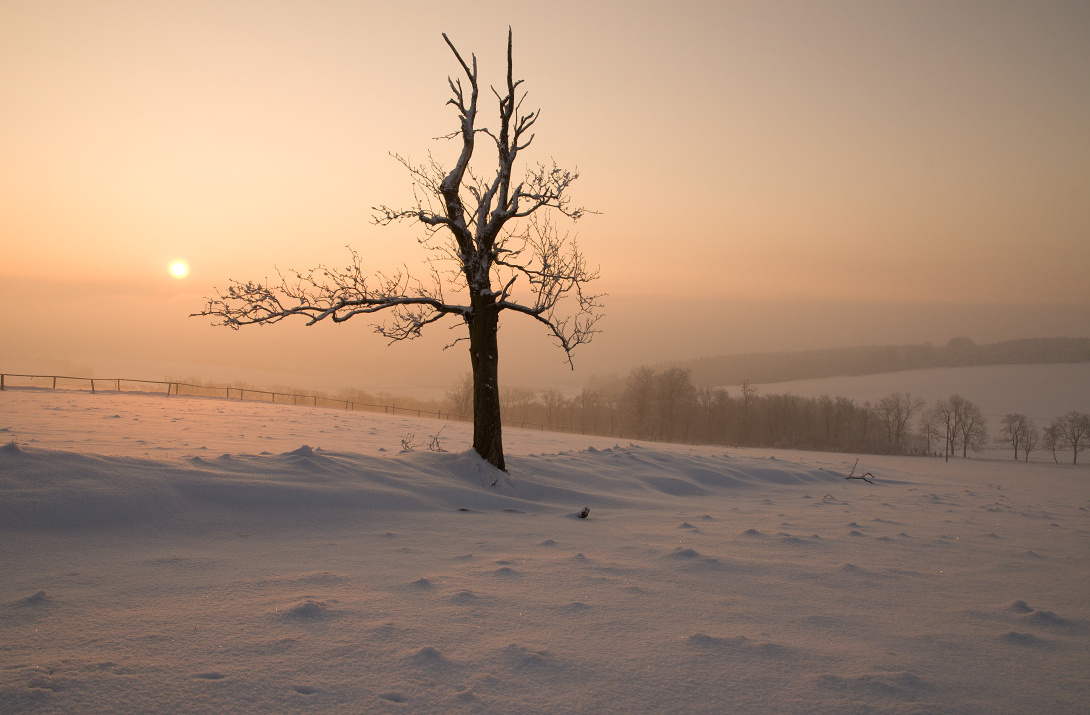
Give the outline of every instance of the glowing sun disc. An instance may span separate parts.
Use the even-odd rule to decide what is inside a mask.
[[[178,260],[170,264],[169,270],[172,275],[177,278],[183,278],[189,273],[189,266],[183,261]]]

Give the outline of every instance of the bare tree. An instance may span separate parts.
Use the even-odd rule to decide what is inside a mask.
[[[1024,460],[1028,463],[1031,452],[1035,450],[1041,438],[1041,434],[1035,423],[1028,418],[1022,434],[1022,443],[1024,456]]]
[[[1029,454],[1036,446],[1041,435],[1032,420],[1024,414],[1018,413],[1010,413],[1003,418],[1000,428],[1000,434],[997,440],[999,444],[1013,448],[1014,460],[1018,461],[1020,448],[1023,452],[1028,462]]]
[[[919,433],[925,444],[926,454],[932,455],[932,442],[940,436],[944,428],[944,415],[938,404],[923,412],[919,424]]]
[[[659,428],[655,431],[668,441],[685,440],[689,439],[689,420],[697,401],[697,391],[691,380],[691,370],[675,367],[666,369],[656,376],[654,388],[655,406],[655,418]]]
[[[730,402],[728,391],[722,388],[703,387],[699,389],[697,395],[697,402],[700,412],[700,416],[704,424],[704,438],[708,443],[719,444],[725,440],[726,436]]]
[[[604,401],[603,395],[599,391],[584,388],[578,398],[580,406],[580,427],[583,434],[595,434],[600,433],[602,429],[600,425],[602,409]]]
[[[968,402],[958,394],[954,394],[950,398],[936,402],[932,408],[932,414],[926,422],[937,426],[945,441],[944,458],[947,462],[950,456],[955,454],[955,449],[962,431],[962,424]]]
[[[632,370],[625,382],[625,389],[621,396],[621,401],[624,406],[627,421],[638,438],[654,438],[654,408],[655,396],[654,392],[656,375],[653,369],[647,366],[641,366]]]
[[[471,374],[467,373],[460,378],[456,384],[447,391],[445,398],[445,407],[460,419],[465,420],[471,416],[473,403],[473,380]]]
[[[1057,447],[1071,449],[1073,454],[1073,464],[1077,464],[1077,456],[1090,442],[1090,416],[1076,411],[1071,411],[1056,420],[1053,424],[1056,428],[1058,439]]]
[[[561,392],[554,389],[543,391],[541,397],[544,409],[545,423],[551,428],[558,428],[561,424],[561,414],[567,406],[567,401]]]
[[[859,412],[857,417],[858,427],[858,435],[859,443],[862,449],[869,449],[870,442],[868,434],[871,420],[874,416],[874,407],[870,401],[864,401]]]
[[[822,449],[839,449],[842,433],[855,407],[854,402],[847,398],[840,396],[834,397],[824,394],[817,399],[817,405],[824,429],[824,435],[822,443]]]
[[[892,452],[900,452],[902,439],[912,417],[922,409],[925,403],[921,398],[913,398],[910,393],[903,393],[898,391],[880,399],[876,406],[875,411],[887,432],[887,449]]]
[[[967,400],[963,400],[960,418],[958,422],[958,438],[962,447],[962,454],[963,458],[967,457],[967,451],[971,449],[978,453],[983,451],[988,441],[987,422],[979,406]]]
[[[750,419],[751,409],[756,399],[758,387],[752,384],[749,379],[744,379],[740,389],[743,403],[742,426],[742,433],[741,438],[742,444],[749,444],[751,428]]]
[[[531,415],[537,402],[537,394],[533,389],[515,386],[506,388],[501,391],[501,400],[502,408],[508,415],[510,421],[514,423],[523,424],[531,422]]]
[[[1044,447],[1051,451],[1055,463],[1059,463],[1057,450],[1064,448],[1063,439],[1059,422],[1057,421],[1047,426],[1043,431],[1042,435]]]
[[[378,323],[375,330],[392,341],[417,338],[424,327],[448,317],[465,322],[469,344],[473,379],[474,449],[491,464],[504,471],[498,367],[498,332],[500,312],[511,311],[539,321],[571,361],[572,349],[593,339],[600,317],[601,297],[584,290],[599,274],[588,266],[574,239],[559,230],[554,214],[577,221],[586,211],[571,204],[568,191],[579,173],[540,163],[526,166],[521,181],[516,177],[522,152],[530,146],[539,113],[523,111],[524,94],[513,74],[512,35],[508,30],[506,86],[491,91],[498,103],[498,123],[490,127],[478,126],[478,72],[475,54],[468,64],[447,36],[442,35],[465,77],[447,78],[460,127],[445,138],[460,141],[459,155],[449,172],[433,157],[421,165],[395,154],[408,171],[414,184],[415,204],[408,208],[375,207],[374,221],[381,226],[405,220],[420,223],[426,232],[421,244],[430,251],[424,280],[405,272],[368,274],[355,250],[349,267],[340,270],[320,267],[272,282],[233,282],[199,314],[216,318],[218,323],[236,329],[244,325],[274,323],[291,316],[303,316],[309,325],[328,319],[335,322],[386,311],[387,321]],[[472,162],[479,137],[486,137],[497,153],[483,167]]]

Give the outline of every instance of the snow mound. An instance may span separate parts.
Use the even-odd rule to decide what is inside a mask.
[[[494,469],[472,451],[457,453],[413,453],[396,456],[376,456],[322,451],[306,445],[279,455],[235,454],[208,460],[198,457],[171,462],[23,447],[10,443],[0,449],[0,524],[9,529],[66,529],[113,526],[168,519],[172,516],[244,511],[282,518],[313,517],[316,511],[331,519],[350,518],[372,511],[416,511],[459,509],[470,513],[501,510],[514,516],[586,507],[595,510],[676,498],[679,503],[733,490],[799,484],[836,479],[821,470],[783,460],[742,459],[721,455],[680,454],[635,446],[551,455],[511,457],[509,475]]]
[[[324,602],[307,599],[296,604],[287,609],[283,614],[288,618],[300,620],[314,620],[323,618],[330,614],[330,607]]]

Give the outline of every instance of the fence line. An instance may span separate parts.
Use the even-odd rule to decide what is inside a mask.
[[[228,386],[200,385],[178,381],[123,378],[97,378],[54,375],[39,375],[8,373],[0,373],[0,391],[12,388],[58,389],[58,381],[62,381],[59,389],[86,390],[88,385],[91,393],[107,391],[124,392],[123,385],[136,385],[159,386],[157,392],[166,396],[192,396],[222,399],[331,408],[348,410],[381,411],[387,414],[414,414],[418,417],[433,417],[450,421],[470,421],[457,413],[389,405],[375,404],[317,395],[274,391]],[[507,426],[528,429],[572,433],[576,432],[575,425],[553,425],[504,420]],[[12,384],[8,378],[18,378],[30,384]],[[49,381],[45,385],[33,383],[37,380]],[[128,392],[148,392],[151,390],[128,390]]]
[[[391,405],[366,403],[344,398],[335,398],[318,395],[264,390],[231,386],[199,385],[180,381],[135,379],[131,378],[96,378],[55,375],[41,375],[0,373],[0,391],[12,388],[23,388],[58,389],[58,380],[62,389],[89,389],[93,394],[104,391],[125,392],[157,392],[167,396],[194,396],[262,402],[355,410],[383,411],[387,414],[414,414],[418,416],[433,416],[439,419],[458,420],[459,416],[452,413]],[[123,386],[158,386],[157,390],[123,389]],[[10,378],[16,378],[27,384],[14,384]],[[44,386],[40,381],[47,381]]]

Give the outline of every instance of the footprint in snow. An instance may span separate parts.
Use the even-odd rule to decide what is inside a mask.
[[[455,664],[436,648],[432,646],[424,646],[411,654],[406,658],[410,663],[419,667],[448,667]]]
[[[999,639],[1008,644],[1026,647],[1040,647],[1047,645],[1047,641],[1028,633],[1023,633],[1015,631],[1009,631],[1001,635]]]
[[[300,620],[316,620],[325,617],[328,613],[328,605],[324,602],[320,602],[309,599],[296,604],[290,608],[284,613],[285,617]]]
[[[50,603],[52,600],[43,589],[18,601],[18,605],[23,606],[36,606]]]

